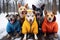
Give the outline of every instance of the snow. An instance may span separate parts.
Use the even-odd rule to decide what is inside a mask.
[[[8,21],[7,20],[5,17],[6,14],[3,14],[3,12],[0,16],[0,40],[3,36],[7,35],[6,30],[6,26]]]
[[[5,13],[1,13],[0,16],[0,39],[1,39],[5,36],[7,35],[6,28],[6,27],[8,20],[5,18],[6,14],[7,13],[3,14]],[[60,15],[58,11],[56,16],[57,18],[58,27],[59,31],[58,29],[58,34],[60,37]],[[17,38],[14,40],[19,40],[21,38]]]
[[[56,17],[57,19],[56,20],[58,24],[58,34],[60,37],[60,15],[58,11]]]

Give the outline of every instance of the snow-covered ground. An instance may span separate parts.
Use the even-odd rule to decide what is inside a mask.
[[[5,18],[6,14],[2,13],[0,15],[0,39],[1,39],[5,36],[7,35],[6,28],[6,27],[8,20]],[[56,16],[57,18],[58,27],[59,31],[58,29],[58,34],[60,37],[60,15],[58,11]],[[18,38],[17,40],[19,40]]]

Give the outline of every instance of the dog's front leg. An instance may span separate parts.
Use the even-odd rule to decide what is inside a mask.
[[[26,39],[27,34],[24,34],[24,36],[23,40],[27,40]]]
[[[35,40],[38,40],[38,38],[36,34],[34,34],[34,36]]]

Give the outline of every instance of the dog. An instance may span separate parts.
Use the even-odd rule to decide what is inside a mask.
[[[18,5],[18,9],[17,20],[19,20],[20,21],[21,29],[22,30],[22,26],[25,19],[25,16],[27,12],[26,10],[28,9],[28,4],[25,4],[23,7],[19,2]],[[23,37],[22,31],[20,37],[21,35],[22,37],[21,40]]]
[[[23,40],[24,40],[28,39],[26,37],[28,33],[33,33],[34,34],[34,38],[37,39],[38,39],[37,36],[38,30],[38,26],[36,20],[36,18],[34,14],[36,14],[32,11],[34,10],[29,9],[28,8],[27,13],[25,16],[25,20],[22,26],[22,32],[24,35]]]
[[[35,11],[35,15],[37,20],[38,26],[38,36],[40,39],[43,34],[42,31],[42,24],[44,20],[43,9],[44,11],[45,4],[43,4],[43,6],[42,4],[40,8],[39,8],[34,5],[32,5],[32,9]]]
[[[56,17],[54,12],[52,12],[45,10],[44,12],[45,16],[44,21],[42,25],[42,30],[44,34],[43,36],[49,38],[47,40],[49,39],[52,40],[50,39],[54,40],[56,39],[52,39],[57,37],[58,28],[58,25],[56,21]]]
[[[23,7],[19,2],[18,5],[18,14],[19,12],[18,16],[19,14],[19,19],[21,22],[22,25],[25,19],[26,10],[28,9],[28,4],[25,4]]]
[[[16,14],[12,13],[8,14],[7,13],[6,17],[8,21],[6,29],[7,33],[8,33],[7,38],[11,38],[13,36],[18,37],[19,35],[19,34],[21,27],[19,21],[17,19]]]

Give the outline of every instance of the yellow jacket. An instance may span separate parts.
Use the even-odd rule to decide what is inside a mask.
[[[22,26],[22,33],[24,34],[28,33],[32,33],[37,34],[38,32],[38,25],[36,21],[36,16],[34,20],[34,21],[30,27],[30,24],[25,17],[25,20]]]

